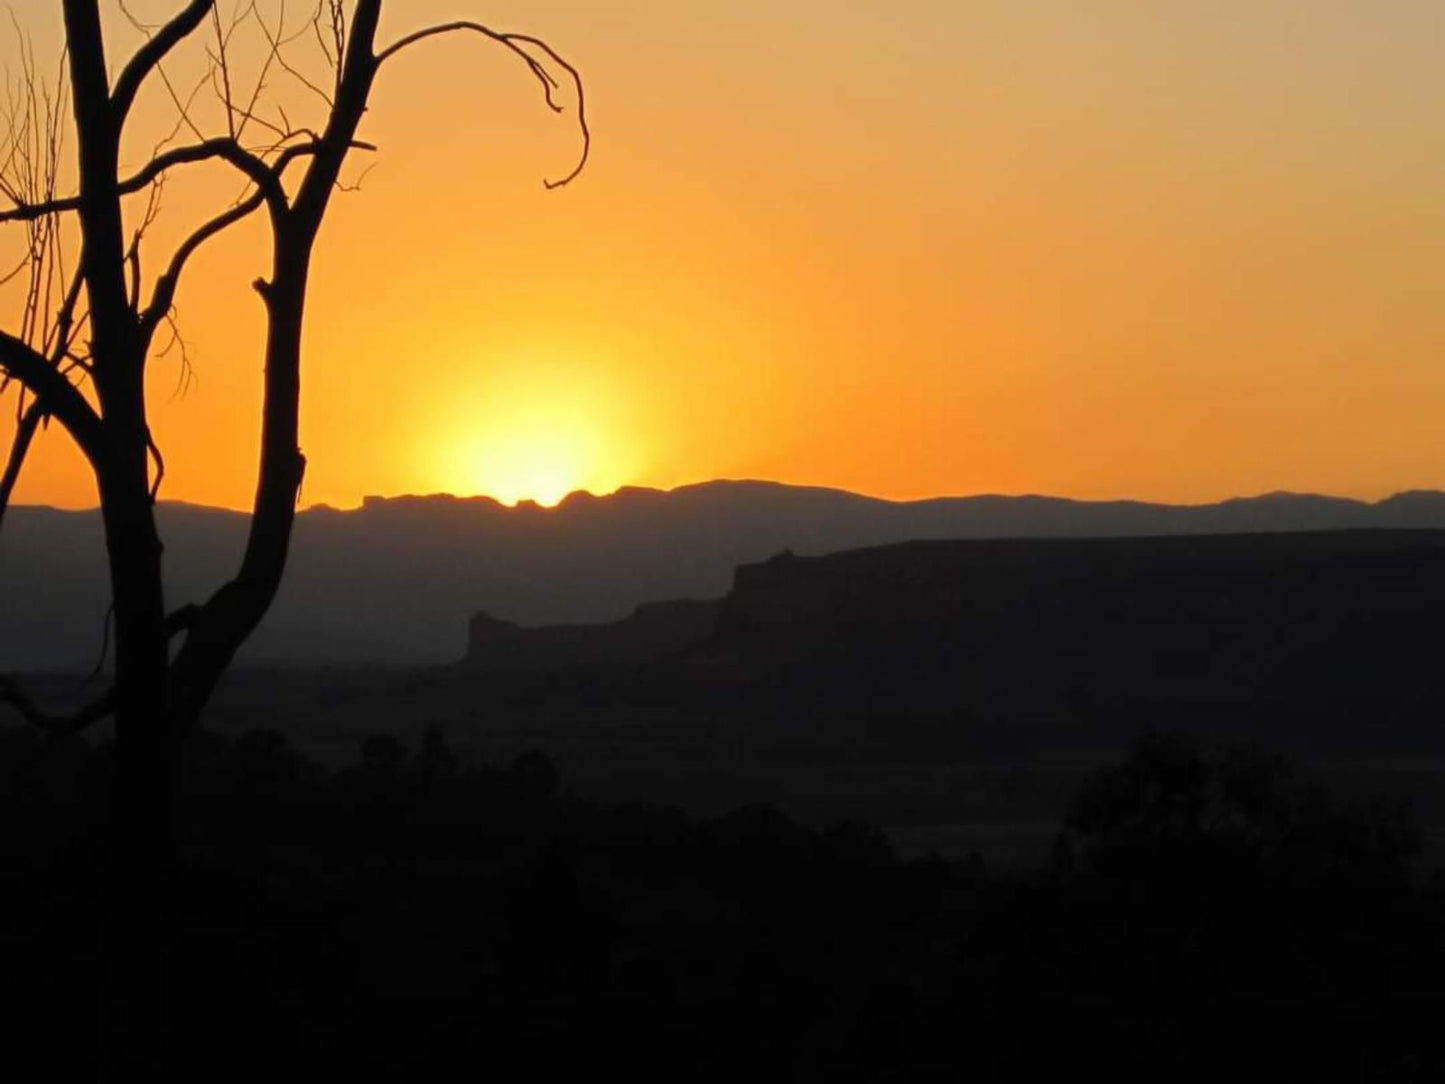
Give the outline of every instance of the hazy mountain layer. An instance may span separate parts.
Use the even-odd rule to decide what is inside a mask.
[[[576,493],[554,510],[445,496],[369,499],[357,511],[312,508],[299,516],[288,575],[281,596],[244,657],[302,665],[371,661],[399,663],[447,662],[463,656],[470,617],[478,611],[527,626],[617,620],[646,600],[720,597],[730,588],[734,568],[790,549],[804,556],[916,539],[1135,536],[1365,528],[1445,527],[1445,493],[1405,493],[1374,504],[1337,498],[1280,494],[1193,507],[992,495],[892,503],[840,491],[756,482],[712,482],[666,492],[629,487],[603,499]],[[12,509],[0,539],[0,670],[92,666],[99,650],[108,598],[98,513],[24,507]],[[248,518],[237,513],[168,503],[160,509],[170,600],[176,604],[203,599],[233,569],[243,546]]]

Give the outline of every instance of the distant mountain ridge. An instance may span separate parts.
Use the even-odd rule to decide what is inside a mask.
[[[523,626],[580,624],[619,620],[644,601],[722,597],[732,583],[734,569],[785,551],[813,555],[914,540],[1186,535],[1382,528],[1445,529],[1445,492],[1416,490],[1373,503],[1325,496],[1279,493],[1196,506],[993,495],[893,502],[837,490],[752,481],[716,481],[666,491],[629,487],[604,498],[576,492],[552,510],[526,503],[510,508],[488,498],[425,497],[369,498],[355,511],[315,507],[300,513],[285,584],[275,606],[243,656],[245,661],[313,665],[377,662],[401,664],[446,663],[464,655],[470,618],[479,611]],[[0,670],[73,669],[95,664],[108,597],[98,513],[23,506],[11,509],[0,537]],[[176,503],[160,505],[169,599],[176,605],[205,598],[233,570],[244,545],[247,517],[240,513]]]

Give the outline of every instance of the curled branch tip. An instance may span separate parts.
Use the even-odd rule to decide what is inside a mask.
[[[428,38],[460,31],[477,33],[504,47],[522,59],[542,87],[546,104],[555,113],[565,113],[565,107],[556,100],[555,93],[560,87],[560,81],[550,68],[549,64],[561,70],[572,83],[575,90],[578,127],[582,138],[582,148],[577,162],[570,172],[558,179],[544,179],[544,188],[552,190],[568,185],[582,173],[590,157],[591,135],[586,113],[586,94],[581,72],[544,40],[531,35],[499,31],[480,23],[469,21],[456,21],[427,27],[405,36],[379,52],[375,61],[379,65],[409,46]]]

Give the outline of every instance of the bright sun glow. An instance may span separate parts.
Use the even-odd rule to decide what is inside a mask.
[[[474,486],[479,490],[509,504],[531,499],[542,506],[553,506],[576,489],[588,488],[595,457],[579,434],[543,427],[497,434],[493,438],[482,440],[476,454]]]
[[[634,467],[620,438],[626,433],[611,407],[609,390],[584,377],[576,368],[532,360],[528,365],[497,363],[485,385],[449,404],[465,413],[438,422],[438,431],[458,434],[452,441],[438,440],[430,452],[438,464],[440,488],[461,494],[483,494],[511,505],[524,500],[551,507],[578,489],[605,495],[631,479]]]

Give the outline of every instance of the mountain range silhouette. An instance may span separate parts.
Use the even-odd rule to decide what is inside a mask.
[[[1279,493],[1188,507],[1128,501],[1089,502],[1037,496],[981,496],[893,502],[837,490],[752,481],[714,481],[667,491],[629,487],[603,498],[575,492],[555,508],[448,496],[368,498],[359,509],[342,511],[320,505],[300,513],[285,584],[272,612],[242,656],[242,663],[288,665],[449,663],[465,655],[469,622],[477,612],[522,626],[585,624],[620,620],[643,602],[719,598],[730,589],[735,567],[764,560],[785,550],[809,556],[913,540],[1162,536],[1382,528],[1445,528],[1445,492],[1415,490],[1372,503],[1334,497]],[[80,670],[95,665],[109,599],[99,513],[24,506],[13,508],[0,541],[0,659],[7,670]],[[164,502],[158,512],[165,541],[169,604],[203,600],[236,567],[248,520],[239,512]]]

